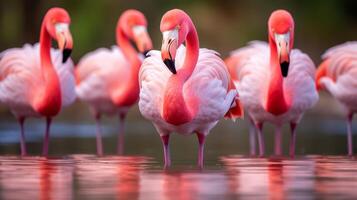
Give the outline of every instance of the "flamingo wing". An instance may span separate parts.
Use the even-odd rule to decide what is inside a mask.
[[[320,67],[323,67],[318,71],[323,71],[325,76],[319,76],[319,84],[322,84],[331,93],[339,100],[352,110],[357,110],[357,104],[355,99],[357,98],[357,92],[355,88],[357,88],[357,42],[346,42],[346,43],[330,48],[322,57],[324,61]]]
[[[291,52],[290,57],[289,73],[288,74],[284,81],[284,87],[287,94],[286,96],[289,97],[292,104],[291,108],[289,112],[291,113],[295,113],[298,115],[313,107],[318,101],[318,95],[315,84],[315,66],[313,62],[310,57],[306,54],[297,49],[293,49]]]
[[[42,85],[41,78],[41,73],[40,68],[39,61],[36,57],[36,53],[33,49],[32,45],[26,44],[21,48],[13,48],[6,50],[2,52],[2,58],[0,61],[0,101],[4,104],[10,107],[14,114],[21,115],[36,115],[31,106],[32,92],[36,86]]]
[[[240,104],[236,105],[235,104],[238,93],[236,89],[230,86],[231,81],[227,67],[221,58],[220,58],[218,53],[212,50],[201,48],[199,52],[198,62],[191,76],[184,86],[184,95],[186,100],[190,101],[190,98],[196,97],[200,100],[198,112],[194,120],[200,123],[206,123],[218,120],[225,116],[232,106],[239,108]],[[240,115],[237,112],[235,114]]]
[[[23,115],[37,115],[33,110],[31,105],[34,93],[38,88],[44,85],[44,81],[42,74],[40,62],[39,45],[37,44],[34,45],[26,44],[21,48],[15,48],[9,49],[1,53],[2,54],[2,58],[0,62],[0,101],[10,107],[15,113]],[[73,68],[73,63],[70,58],[65,64],[62,64],[62,53],[58,50],[51,49],[51,57],[58,75],[61,86],[62,98],[62,102],[64,106],[71,104],[75,100]]]
[[[191,76],[186,82],[183,89],[185,100],[189,101],[193,96],[199,98],[199,109],[194,121],[200,123],[217,121],[225,115],[230,108],[237,94],[237,90],[229,90],[229,86],[230,80],[227,68],[222,60],[218,57],[216,52],[206,49],[200,49],[198,61],[194,71]],[[140,96],[139,107],[142,114],[147,118],[155,122],[162,121],[162,108],[164,92],[169,78],[172,74],[161,60],[161,51],[149,51],[149,57],[144,60],[139,74],[140,86]],[[177,51],[175,62],[176,69],[182,68],[186,49],[182,44]]]
[[[165,88],[169,78],[172,73],[170,72],[162,61],[161,56],[161,52],[156,50],[152,50],[146,55],[150,56],[144,60],[140,69],[139,74],[140,93],[139,108],[144,117],[152,121],[157,123],[162,121],[162,105]],[[175,64],[178,69],[182,66],[179,64],[184,57],[184,53],[181,47],[177,50]]]
[[[266,51],[267,45],[267,43],[262,41],[250,41],[247,46],[238,49],[231,52],[229,57],[225,60],[225,62],[228,68],[230,74],[236,86],[238,86],[240,80],[238,75],[241,69],[251,57],[253,55],[259,51]]]
[[[125,83],[130,73],[130,64],[125,58],[120,48],[113,46],[111,49],[101,48],[87,54],[82,58],[76,68],[76,77],[77,83],[76,92],[79,98],[83,100],[91,102],[100,99],[110,99],[110,96],[108,88],[114,82],[120,81]]]
[[[357,66],[357,42],[349,42],[342,44],[332,48],[327,51],[322,57],[325,59],[329,60],[327,74],[330,77],[335,81],[344,75],[349,75],[352,73],[356,74]]]
[[[231,55],[242,59],[237,63],[236,70],[236,76],[240,82],[235,82],[236,87],[239,92],[239,96],[243,106],[253,118],[258,121],[264,121],[267,117],[266,118],[267,113],[264,108],[264,101],[266,97],[267,83],[270,74],[269,69],[269,47],[266,42],[256,41],[251,42],[245,47],[233,51]]]

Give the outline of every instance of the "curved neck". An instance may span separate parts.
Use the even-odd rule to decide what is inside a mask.
[[[283,82],[284,82],[278,58],[277,50],[275,42],[269,37],[270,53],[270,64],[269,66],[271,67],[270,72],[270,76],[268,86],[268,90],[266,100],[266,110],[271,113],[275,115],[279,115],[284,113],[289,109],[291,105],[286,98],[287,96],[284,92],[284,87]]]
[[[189,29],[186,39],[186,50],[185,59],[182,67],[179,71],[178,69],[177,75],[183,78],[184,82],[185,81],[190,77],[194,70],[198,60],[199,52],[199,41],[196,29],[191,20],[190,19],[186,19],[186,23],[188,24],[188,31]]]
[[[117,44],[121,49],[124,55],[129,61],[131,64],[135,64],[138,65],[139,63],[139,66],[134,66],[136,67],[140,67],[140,63],[141,63],[137,52],[131,44],[129,39],[125,34],[122,29],[120,25],[119,25],[116,31],[116,36]]]
[[[199,42],[197,32],[191,20],[189,18],[185,20],[188,25],[188,33],[186,39],[186,53],[184,62],[182,67],[178,70],[176,75],[171,75],[168,81],[165,91],[163,102],[162,117],[169,123],[176,125],[184,124],[192,120],[196,114],[198,110],[198,98],[195,97],[195,93],[188,90],[186,90],[184,96],[183,90],[183,86],[186,81],[192,74],[194,70],[198,60],[199,52]]]
[[[113,84],[111,91],[111,97],[114,104],[118,106],[130,106],[136,103],[138,99],[139,93],[139,84],[138,75],[140,68],[141,64],[141,60],[139,58],[138,53],[133,47],[130,42],[129,38],[125,35],[120,25],[118,25],[116,32],[117,45],[118,45],[123,53],[125,58],[129,61],[130,65],[130,78],[127,84],[123,85],[123,82],[117,82],[117,84]]]
[[[60,85],[57,73],[54,68],[51,59],[50,51],[51,47],[51,37],[46,28],[46,20],[44,20],[41,27],[40,40],[40,59],[42,75],[45,82],[44,86],[37,86],[40,88],[35,98],[34,107],[36,111],[46,116],[51,116],[55,115],[60,111],[61,105],[61,94]]]

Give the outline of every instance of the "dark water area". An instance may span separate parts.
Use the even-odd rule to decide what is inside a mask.
[[[215,161],[207,161],[204,170],[197,169],[195,165],[188,164],[184,162],[176,162],[174,166],[169,169],[163,169],[161,164],[155,158],[138,156],[110,156],[100,157],[82,154],[76,154],[63,157],[32,157],[0,156],[0,199],[238,199],[354,199],[357,194],[357,161],[353,158],[338,156],[304,156],[293,159],[285,158],[253,158],[236,155],[224,156]]]

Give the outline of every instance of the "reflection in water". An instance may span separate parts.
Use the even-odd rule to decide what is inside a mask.
[[[223,195],[227,196],[227,187],[224,175],[221,173],[208,171],[204,173],[199,171],[178,171],[174,170],[172,171],[156,171],[151,173],[147,173],[143,174],[142,179],[142,187],[140,193],[145,197],[149,196],[155,199],[183,199],[187,200],[194,199],[206,199],[209,197],[214,199],[218,199]]]
[[[357,163],[355,159],[344,158],[340,157],[332,157],[328,158],[324,157],[317,157],[315,166],[315,177],[319,180],[315,185],[315,189],[319,196],[325,198],[341,197],[341,194],[351,197],[353,196],[357,197],[357,172],[356,174],[357,167]]]
[[[73,163],[71,163],[67,160],[48,159],[36,157],[30,157],[22,159],[19,159],[15,157],[0,157],[1,161],[0,169],[1,199],[41,199],[45,200],[50,199],[71,199],[73,187]]]
[[[63,158],[53,158],[47,159],[40,157],[0,157],[0,199],[146,199],[235,199],[239,198],[264,199],[305,199],[328,198],[357,198],[357,161],[351,158],[343,157],[333,157],[309,156],[295,159],[275,158],[251,158],[239,156],[228,156],[220,158],[222,165],[212,165],[203,170],[193,170],[188,166],[184,166],[163,170],[161,164],[154,162],[152,158],[132,156],[114,156],[98,157],[90,155],[73,155]]]
[[[102,157],[77,155],[72,157],[74,158],[76,165],[76,175],[79,185],[78,197],[85,199],[99,199],[117,197],[117,199],[138,199],[138,192],[140,188],[140,173],[146,167],[149,162],[149,158],[143,157],[124,157],[118,156]]]
[[[248,197],[252,196],[257,197],[267,197],[270,199],[286,199],[287,197],[295,199],[310,199],[318,197],[322,194],[336,193],[341,196],[352,197],[357,195],[354,189],[351,188],[352,185],[357,186],[357,178],[350,179],[353,184],[349,183],[342,179],[343,176],[352,176],[352,174],[357,174],[357,162],[353,160],[349,160],[347,165],[349,170],[345,171],[341,170],[341,167],[333,166],[330,171],[334,171],[338,174],[329,174],[327,185],[331,186],[326,188],[326,181],[321,180],[321,168],[325,169],[335,162],[336,158],[332,157],[324,157],[325,163],[321,164],[321,158],[312,156],[301,159],[296,159],[292,160],[275,158],[271,159],[255,158],[249,158],[230,156],[221,159],[225,166],[229,189],[231,193],[239,194],[239,196]],[[345,187],[348,183],[350,187]],[[344,190],[340,190],[337,188],[343,188]],[[334,181],[330,181],[333,177]],[[322,197],[328,197],[327,195]]]

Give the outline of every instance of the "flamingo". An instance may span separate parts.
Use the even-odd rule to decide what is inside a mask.
[[[62,8],[50,8],[46,14],[42,23],[40,35],[40,44],[31,45],[26,43],[22,48],[13,48],[6,50],[1,53],[0,70],[0,102],[5,105],[8,106],[17,119],[21,129],[21,135],[20,139],[21,145],[21,155],[25,156],[27,152],[25,143],[24,124],[26,118],[31,117],[46,117],[46,129],[42,153],[45,157],[48,153],[50,129],[52,118],[58,114],[63,107],[73,103],[76,97],[75,92],[75,82],[73,70],[73,63],[69,58],[73,44],[71,34],[69,29],[70,17],[68,13]],[[51,37],[58,42],[58,46],[62,53],[58,50],[51,49]]]
[[[322,56],[323,60],[317,71],[316,78],[316,84],[318,89],[326,89],[343,105],[347,120],[347,139],[348,155],[353,156],[352,130],[352,124],[353,114],[357,112],[357,78],[356,80],[357,72],[357,42],[347,42],[331,48]]]
[[[148,50],[152,49],[152,43],[147,31],[147,22],[145,16],[140,12],[136,10],[126,10],[120,17],[117,24],[116,32],[117,46],[113,46],[111,49],[101,48],[87,54],[81,59],[76,68],[76,78],[77,82],[76,91],[78,97],[83,101],[88,103],[96,121],[97,131],[96,137],[97,149],[97,154],[102,156],[103,152],[100,125],[100,120],[101,114],[105,114],[112,115],[118,113],[119,115],[120,130],[118,140],[118,153],[122,154],[123,149],[122,140],[124,129],[124,120],[129,108],[137,102],[139,94],[138,72],[142,62],[142,58],[132,45],[131,41],[134,41],[139,51],[145,55]]]
[[[198,166],[203,168],[205,138],[213,127],[217,124],[218,120],[225,116],[232,118],[238,117],[242,115],[237,91],[231,82],[229,73],[222,59],[220,58],[218,53],[212,50],[199,48],[199,42],[197,33],[194,25],[190,18],[184,11],[178,9],[174,9],[165,13],[162,18],[160,28],[163,35],[163,39],[161,51],[153,50],[148,53],[149,57],[145,59],[139,72],[140,92],[139,109],[143,116],[152,122],[160,136],[163,146],[165,167],[169,167],[171,163],[169,148],[169,137],[172,132],[176,132],[183,135],[188,135],[196,133],[199,142],[198,161]],[[186,47],[181,44],[186,43]]]
[[[275,155],[281,155],[281,126],[285,123],[290,123],[291,132],[290,151],[291,156],[295,155],[296,127],[302,117],[304,112],[315,105],[318,99],[318,94],[314,85],[315,79],[315,66],[309,56],[296,49],[292,50],[294,39],[294,22],[293,18],[289,12],[284,10],[276,10],[271,15],[268,22],[268,32],[269,44],[259,41],[253,41],[247,46],[232,52],[230,57],[226,61],[237,88],[240,94],[240,98],[243,106],[247,112],[252,124],[255,128],[250,129],[250,138],[255,139],[255,132],[258,131],[259,155],[264,156],[264,141],[262,132],[263,122],[269,122],[274,124],[276,128],[275,135]],[[256,153],[252,147],[251,154]]]

